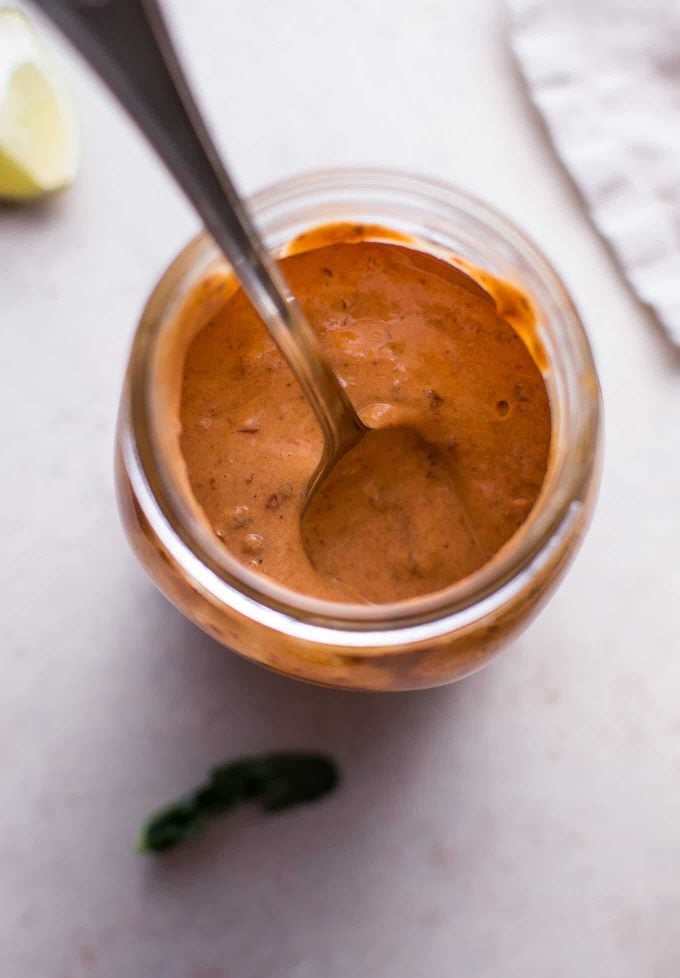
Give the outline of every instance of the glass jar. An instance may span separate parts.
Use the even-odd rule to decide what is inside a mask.
[[[352,169],[311,173],[285,181],[255,195],[249,203],[262,233],[274,254],[284,254],[289,241],[317,226],[337,222],[386,227],[410,240],[412,247],[451,257],[512,283],[531,299],[536,319],[534,338],[550,399],[553,426],[549,467],[540,496],[526,521],[493,559],[471,576],[435,594],[386,605],[359,605],[327,602],[294,592],[249,570],[228,553],[200,519],[187,480],[169,462],[169,440],[178,438],[178,424],[168,405],[164,380],[182,322],[182,307],[221,259],[213,241],[204,233],[194,239],[168,268],[148,301],[135,336],[120,407],[116,459],[118,499],[125,529],[135,552],[161,591],[190,619],[228,648],[283,674],[329,686],[367,690],[402,690],[438,685],[458,679],[480,668],[527,625],[555,588],[574,555],[590,520],[598,484],[601,406],[599,385],[587,337],[567,291],[544,257],[513,225],[481,202],[441,183],[396,172]],[[215,300],[206,289],[206,315]]]

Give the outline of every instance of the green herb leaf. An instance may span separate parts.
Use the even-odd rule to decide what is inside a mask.
[[[179,843],[195,836],[202,828],[203,818],[192,803],[184,803],[180,802],[159,812],[148,822],[143,831],[138,844],[139,851],[163,851],[171,848]]]
[[[321,755],[302,753],[278,753],[255,758],[242,759],[214,769],[208,782],[196,790],[192,795],[152,816],[143,829],[138,846],[141,851],[161,852],[193,837],[201,831],[206,817],[226,811],[248,801],[258,801],[266,812],[280,811],[290,806],[313,801],[334,789],[339,780],[339,770],[332,760]]]

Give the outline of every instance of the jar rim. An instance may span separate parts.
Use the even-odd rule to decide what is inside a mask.
[[[165,462],[163,450],[156,435],[151,367],[164,322],[176,315],[187,292],[187,283],[200,281],[196,266],[219,253],[205,230],[197,234],[167,267],[145,305],[133,344],[125,398],[131,424],[122,444],[124,461],[141,507],[169,554],[190,574],[201,591],[274,629],[325,644],[335,642],[341,629],[344,643],[361,647],[390,645],[398,642],[425,640],[466,627],[510,601],[555,550],[555,537],[565,534],[578,519],[591,479],[600,423],[599,387],[589,342],[579,316],[563,283],[541,251],[509,220],[478,198],[438,180],[389,169],[367,168],[338,168],[311,171],[274,183],[250,197],[249,205],[259,224],[267,211],[337,194],[351,206],[361,192],[380,196],[387,206],[433,207],[451,222],[454,215],[473,224],[478,232],[520,256],[547,292],[565,322],[563,342],[572,379],[591,378],[575,407],[575,426],[566,473],[551,494],[541,494],[525,522],[493,558],[474,573],[438,592],[387,604],[374,605],[333,602],[304,595],[246,568],[193,518],[184,493]]]

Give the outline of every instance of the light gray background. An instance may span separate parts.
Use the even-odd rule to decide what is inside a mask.
[[[447,978],[676,978],[680,971],[680,709],[679,624],[680,362],[629,293],[589,225],[530,108],[508,52],[501,10],[494,0],[295,2],[172,1],[170,12],[210,116],[244,190],[317,165],[368,163],[398,166],[443,178],[475,191],[516,219],[552,258],[573,292],[592,334],[607,403],[607,450],[602,492],[593,530],[560,593],[516,646],[484,672],[452,688],[402,696],[354,695],[307,687],[268,674],[228,653],[190,626],[158,595],[129,553],[116,516],[110,468],[116,403],[135,318],[158,273],[196,228],[196,220],[128,123],[70,53],[58,46],[77,99],[83,134],[82,170],[73,190],[44,207],[0,210],[2,523],[1,602],[0,974],[5,978],[322,978],[443,976]],[[223,820],[193,845],[157,861],[132,852],[138,826],[151,809],[193,786],[211,764],[241,752],[286,747],[319,748],[337,755],[346,773],[342,791],[316,807],[266,819],[252,810]]]

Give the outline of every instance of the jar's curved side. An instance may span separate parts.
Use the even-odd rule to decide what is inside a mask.
[[[525,629],[551,595],[574,558],[591,519],[600,478],[596,464],[584,504],[543,565],[540,575],[528,575],[524,587],[499,609],[494,609],[464,629],[448,631],[434,639],[362,649],[344,643],[341,629],[332,645],[302,639],[266,625],[215,599],[169,552],[154,529],[154,522],[145,511],[143,501],[137,497],[123,450],[127,413],[122,406],[119,416],[115,460],[116,492],[120,515],[130,546],[160,591],[191,621],[223,646],[277,673],[319,685],[362,691],[403,691],[442,685],[468,676],[484,666]]]

